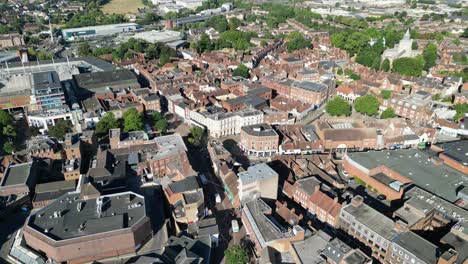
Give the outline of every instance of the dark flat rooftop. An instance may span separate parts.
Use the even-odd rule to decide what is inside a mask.
[[[455,141],[438,144],[436,146],[441,148],[445,150],[443,154],[467,167],[468,165],[468,140],[458,140],[460,141]]]
[[[362,204],[356,207],[351,204],[342,208],[353,216],[357,221],[366,226],[373,231],[383,237],[390,241],[394,238],[397,233],[393,230],[394,222],[389,218],[382,214],[376,210],[365,204]]]
[[[33,164],[32,162],[28,162],[30,163],[15,164],[8,167],[6,172],[1,182],[1,186],[9,186],[22,184],[26,184],[31,173],[31,168]]]
[[[127,85],[139,84],[136,78],[132,72],[128,70],[112,70],[114,71],[96,72],[79,74],[73,76],[77,84],[81,88],[90,89],[94,89],[104,87],[111,87],[115,85],[122,85],[129,84]]]
[[[259,137],[260,136],[278,136],[278,135],[275,131],[270,125],[266,124],[255,124],[257,125],[243,126],[241,129],[246,133],[250,135]]]
[[[90,235],[132,227],[134,225],[146,216],[145,206],[145,202],[143,197],[131,192],[127,192],[100,196],[99,199],[103,204],[99,206],[98,199],[81,199],[79,192],[74,192],[63,195],[54,202],[33,214],[27,224],[32,228],[55,240],[63,240]]]
[[[422,188],[451,202],[457,201],[457,189],[467,185],[467,176],[460,172],[444,164],[436,164],[431,161],[431,156],[427,152],[411,149],[406,150],[375,151],[350,153],[346,154],[350,159],[369,170],[377,167],[383,165],[397,172],[403,176],[411,180],[413,183]]]
[[[421,237],[410,231],[406,232],[400,234],[396,236],[393,242],[410,252],[418,258],[424,261],[424,263],[437,263],[438,255],[438,248],[434,245]]]

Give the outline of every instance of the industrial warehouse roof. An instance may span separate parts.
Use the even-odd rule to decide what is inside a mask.
[[[118,85],[137,85],[138,83],[137,79],[131,71],[123,69],[118,70],[99,72],[95,72],[79,74],[73,76],[77,84],[80,88],[89,89],[95,89],[105,87],[110,87]]]
[[[243,126],[241,129],[246,133],[250,135],[259,137],[264,136],[278,136],[278,135],[270,125],[266,124],[255,124],[257,125]]]
[[[82,199],[79,192],[73,192],[62,196],[49,205],[31,215],[27,225],[41,233],[55,240],[63,240],[106,232],[115,231],[131,227],[146,216],[144,197],[131,192],[120,193],[109,195],[104,195],[94,199]]]
[[[467,176],[460,172],[444,164],[435,164],[431,159],[433,158],[427,152],[411,149],[406,150],[380,151],[374,151],[354,153],[348,153],[347,156],[356,163],[368,170],[381,166],[385,166],[397,172],[403,176],[409,179],[415,184],[420,187],[449,201],[453,202],[457,200],[457,190],[467,185]]]
[[[120,23],[118,24],[113,24],[103,25],[84,27],[74,28],[62,29],[62,35],[64,35],[69,32],[83,31],[92,30],[102,30],[113,29],[117,27],[123,27],[134,26],[138,26],[138,24],[134,23]]]

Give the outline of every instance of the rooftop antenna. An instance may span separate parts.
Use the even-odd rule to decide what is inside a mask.
[[[7,73],[10,74],[9,69],[9,67],[7,61],[5,61],[6,69],[7,69]]]
[[[66,55],[67,64],[69,69],[70,70],[71,70],[69,58],[67,53]]]
[[[57,71],[57,70],[54,60],[54,56],[52,53],[52,61],[54,69]]]
[[[49,17],[49,29],[51,38],[51,42],[54,42],[53,30],[52,27],[51,22]]]
[[[37,64],[39,68],[39,71],[41,71],[41,69],[38,57],[36,55]]]
[[[21,61],[24,75],[26,73],[24,63],[21,59]]]

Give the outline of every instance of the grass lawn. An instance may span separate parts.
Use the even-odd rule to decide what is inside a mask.
[[[111,1],[103,6],[102,7],[102,11],[106,14],[134,14],[138,12],[138,8],[143,8],[144,6],[141,0],[111,0]]]

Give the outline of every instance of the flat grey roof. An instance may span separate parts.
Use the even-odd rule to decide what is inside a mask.
[[[348,153],[347,155],[350,159],[359,164],[368,170],[370,170],[379,166],[383,165],[397,172],[403,176],[411,180],[413,183],[422,188],[451,202],[457,201],[457,190],[462,186],[467,186],[467,176],[460,172],[444,164],[437,165],[430,161],[431,157],[427,152],[411,149],[403,149],[401,150],[374,151],[364,152]]]
[[[460,163],[465,166],[468,166],[468,140],[458,140],[460,141],[444,142],[446,143],[437,144],[436,146],[441,148],[445,150],[443,154],[454,160]]]
[[[29,163],[16,164],[10,165],[4,175],[1,182],[1,186],[0,187],[7,186],[17,185],[22,184],[26,184],[31,174],[31,170],[33,163],[34,162],[27,162]]]
[[[79,192],[71,192],[62,196],[49,205],[31,215],[27,225],[41,233],[55,240],[63,240],[112,231],[128,228],[133,226],[146,216],[145,205],[145,201],[143,197],[131,192],[118,193],[110,195],[105,195],[98,197],[103,202],[99,213],[98,199],[82,199]]]
[[[56,71],[49,71],[45,72],[41,72],[33,73],[32,76],[32,80],[33,88],[36,90],[52,88],[62,88],[61,83],[58,75]]]
[[[129,85],[138,84],[137,79],[131,71],[124,69],[118,70],[99,72],[84,73],[72,76],[77,83],[78,87],[88,89],[97,89],[103,87],[111,87],[117,85]]]
[[[255,223],[250,223],[256,225],[260,234],[255,235],[261,235],[262,238],[266,243],[272,241],[277,240],[283,238],[283,234],[278,226],[275,225],[268,216],[265,215],[265,212],[272,209],[262,200],[260,199],[255,199],[245,204],[244,209],[249,211]]]
[[[309,195],[312,195],[315,191],[315,187],[320,185],[320,181],[316,178],[314,177],[309,177],[302,179],[298,180],[295,182],[302,191]]]
[[[63,180],[65,181],[58,181],[40,184],[37,184],[35,188],[35,192],[38,193],[50,192],[59,191],[65,189],[70,189],[70,188],[74,189],[76,185],[76,183],[74,180],[70,181],[69,181]]]
[[[256,125],[244,126],[241,129],[246,133],[250,135],[259,137],[260,136],[278,136],[278,135],[275,131],[270,125],[266,124],[254,124]]]
[[[297,242],[293,242],[292,245],[298,256],[301,262],[302,263],[313,264],[324,263],[324,258],[320,255],[327,245],[328,240],[316,234],[302,241]]]
[[[353,249],[352,248],[338,238],[335,238],[329,242],[324,250],[322,254],[336,263],[340,263],[345,254],[346,254]]]
[[[321,92],[327,89],[327,86],[324,84],[315,82],[307,81],[304,81],[300,82],[294,82],[294,86],[297,87],[307,90],[315,92]]]
[[[351,204],[347,205],[342,209],[350,214],[360,223],[366,226],[373,231],[386,239],[390,241],[394,238],[397,233],[393,230],[394,224],[392,220],[366,204],[363,203],[356,207]]]
[[[392,242],[400,246],[410,252],[425,263],[437,263],[438,255],[438,247],[437,247],[431,243],[417,235],[411,231],[401,233],[396,236]]]
[[[245,184],[246,184],[253,181],[267,179],[267,178],[278,177],[278,173],[277,173],[270,167],[265,163],[260,163],[255,165],[254,165],[247,168],[247,171],[245,171],[238,173],[239,180]]]

